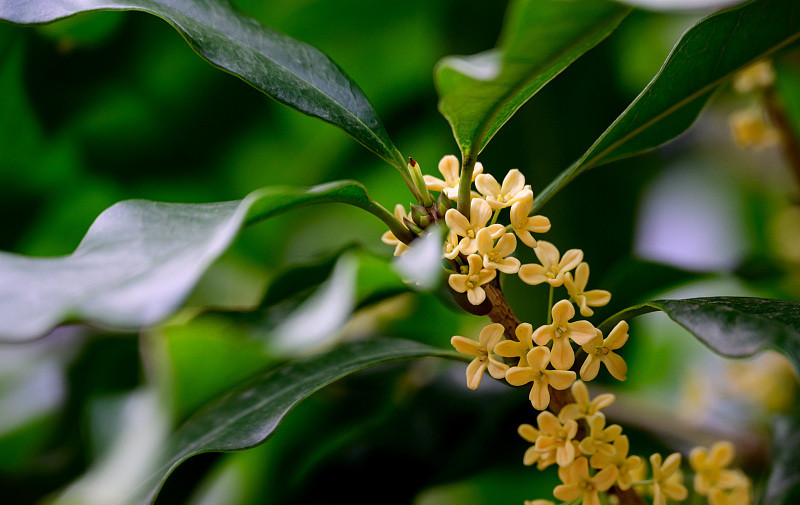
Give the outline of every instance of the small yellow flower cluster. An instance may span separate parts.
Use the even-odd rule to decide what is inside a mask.
[[[753,106],[733,112],[729,118],[729,124],[736,143],[744,148],[759,150],[776,145],[780,142],[780,134],[770,123],[760,105],[754,104]],[[769,61],[760,61],[735,74],[733,81],[733,87],[739,94],[760,94],[769,90],[774,85],[775,77],[774,69]]]
[[[735,457],[735,448],[730,442],[722,441],[715,444],[709,449],[698,447],[693,450],[690,455],[690,464],[695,473],[694,480],[694,489],[699,495],[708,496],[709,505],[750,505],[751,487],[749,478],[740,470],[727,469]]]
[[[444,178],[423,177],[428,190],[440,192],[438,204],[431,208],[413,207],[411,216],[399,204],[395,210],[396,218],[417,233],[432,221],[445,221],[448,231],[442,256],[456,271],[449,275],[448,284],[456,293],[465,293],[470,305],[481,305],[487,297],[485,285],[496,280],[498,273],[517,274],[527,285],[549,284],[550,304],[547,323],[534,328],[529,322],[510,323],[507,317],[483,327],[477,341],[457,335],[450,342],[458,352],[473,357],[466,370],[467,387],[477,389],[485,372],[516,387],[530,384],[529,402],[539,411],[536,427],[526,423],[518,427],[518,434],[533,445],[524,453],[523,463],[541,470],[556,464],[561,482],[553,491],[554,497],[563,502],[602,505],[601,495],[608,492],[650,494],[654,505],[666,505],[666,500],[683,501],[688,497],[681,470],[681,454],[675,453],[663,459],[659,453],[649,457],[651,478],[646,480],[648,469],[643,458],[629,454],[629,441],[618,424],[608,425],[602,410],[616,401],[613,394],[602,394],[591,400],[585,382],[597,377],[602,364],[615,379],[626,380],[627,364],[617,352],[628,340],[628,323],[620,320],[606,336],[588,320],[574,320],[577,309],[582,317],[593,316],[593,308],[608,304],[612,294],[603,290],[587,290],[589,269],[580,249],[569,249],[562,256],[555,245],[532,236],[550,230],[549,218],[529,215],[533,208],[533,192],[518,169],[511,170],[500,184],[477,163],[472,179],[478,192],[470,188],[469,217],[454,209],[451,201],[459,197],[460,163],[452,154],[440,160],[439,170]],[[722,441],[708,450],[697,447],[690,456],[696,494],[708,497],[710,505],[750,505],[750,481],[741,471],[726,469],[733,458],[733,445]],[[518,239],[533,250],[539,263],[523,264],[513,256]],[[381,238],[385,243],[396,246],[395,255],[402,255],[408,247],[389,231]],[[551,394],[574,400],[557,410],[551,404]],[[553,303],[554,288],[564,286],[569,297]],[[501,210],[509,208],[510,225],[496,224]],[[587,355],[578,369],[574,344]],[[525,505],[553,505],[550,500],[525,501]]]

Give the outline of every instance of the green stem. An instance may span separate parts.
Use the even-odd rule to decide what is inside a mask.
[[[462,153],[462,167],[460,177],[458,198],[457,203],[457,210],[469,220],[470,216],[471,190],[472,182],[472,177],[477,160],[477,156],[472,154],[466,154]]]
[[[388,226],[397,239],[407,244],[414,240],[415,235],[389,211],[377,202],[370,200],[367,204],[360,206],[380,219]]]
[[[553,303],[554,287],[550,284],[549,293],[548,305],[547,318],[547,323],[548,325],[552,323],[552,311]]]
[[[501,209],[496,209],[498,210],[495,210],[494,214],[489,225],[491,225],[490,226],[495,224],[498,218]]]
[[[648,485],[655,483],[653,479],[647,479],[649,480],[645,480],[633,482],[632,481],[631,486]]]

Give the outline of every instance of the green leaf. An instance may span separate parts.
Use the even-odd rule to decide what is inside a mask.
[[[796,417],[785,417],[777,420],[773,428],[772,461],[772,470],[766,484],[762,505],[795,505],[800,499],[800,437],[796,436],[800,428],[800,419]]]
[[[661,310],[714,351],[724,356],[735,358],[751,356],[765,349],[774,349],[786,355],[792,362],[796,369],[800,371],[800,303],[768,299],[744,297],[709,297],[678,300],[658,300],[650,301],[625,309],[603,322],[599,328],[606,336],[618,321]]]
[[[684,132],[693,122],[716,89],[738,71],[788,45],[800,37],[800,13],[794,0],[757,0],[745,5],[715,14],[701,21],[686,32],[679,41],[654,79],[588,150],[582,157],[564,171],[536,197],[533,207],[534,212],[560,189],[585,170],[659,146]]]
[[[211,64],[236,76],[277,101],[304,113],[339,127],[367,148],[402,171],[406,169],[402,156],[392,143],[372,106],[359,88],[336,63],[318,49],[264,26],[240,12],[226,0],[208,0],[201,2],[190,0],[78,0],[67,2],[60,0],[40,0],[33,2],[22,0],[11,0],[0,3],[0,19],[18,24],[36,24],[47,23],[79,13],[103,10],[130,10],[146,12],[162,18],[177,30],[197,53]]]
[[[194,455],[207,452],[240,450],[250,448],[262,443],[270,437],[290,410],[309,395],[345,376],[368,367],[393,362],[433,356],[461,359],[457,354],[410,341],[394,339],[381,339],[346,344],[325,354],[298,360],[270,371],[233,390],[205,407],[193,416],[174,433],[167,442],[162,464],[141,484],[137,495],[125,504],[147,504],[152,502],[166,477],[183,461]]]
[[[153,325],[171,314],[185,299],[203,273],[230,245],[244,224],[251,224],[291,209],[310,204],[337,202],[353,205],[380,215],[387,212],[370,200],[363,186],[353,181],[342,181],[306,188],[266,188],[255,191],[242,200],[207,204],[176,204],[134,200],[117,203],[102,213],[95,221],[74,253],[66,257],[36,258],[0,252],[0,340],[23,341],[39,337],[62,321],[83,321],[114,329],[133,329]]]
[[[469,56],[451,56],[439,61],[435,71],[435,81],[440,96],[439,109],[451,124],[456,139],[465,157],[476,157],[503,124],[531,97],[580,56],[608,36],[628,13],[630,8],[603,0],[587,0],[578,2],[559,0],[518,0],[511,5],[497,49]]]

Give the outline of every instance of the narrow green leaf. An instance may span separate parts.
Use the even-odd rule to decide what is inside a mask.
[[[235,9],[227,0],[91,0],[36,0],[4,0],[0,5],[0,19],[18,24],[36,24],[47,23],[79,13],[103,10],[130,10],[146,12],[162,18],[176,29],[199,55],[215,66],[236,76],[277,101],[304,113],[337,126],[374,153],[404,172],[405,164],[401,154],[392,143],[372,106],[360,88],[326,55],[317,49],[262,25]]]
[[[588,150],[581,158],[563,172],[537,196],[533,206],[534,212],[560,189],[585,170],[659,146],[684,132],[694,121],[716,88],[738,71],[784,47],[800,38],[800,10],[795,0],[757,0],[745,5],[715,14],[701,21],[686,32],[676,45],[656,77]]]
[[[531,97],[580,56],[608,36],[628,13],[631,9],[605,0],[586,0],[578,2],[559,0],[517,0],[510,7],[497,49],[469,56],[453,56],[442,59],[435,69],[435,81],[440,96],[439,109],[451,124],[456,139],[465,157],[477,156],[503,124]]]
[[[70,320],[84,321],[113,329],[132,329],[153,325],[168,316],[182,303],[203,273],[230,245],[244,224],[251,224],[293,208],[317,203],[338,202],[353,205],[381,215],[361,184],[351,181],[341,181],[308,188],[266,188],[256,191],[239,201],[205,204],[175,204],[136,200],[120,202],[103,212],[95,221],[74,253],[68,256],[55,258],[33,258],[0,251],[0,341],[26,341],[42,335],[59,323]]]
[[[457,354],[410,341],[395,339],[381,339],[347,344],[325,354],[298,360],[268,372],[235,389],[209,404],[188,420],[171,436],[165,447],[163,464],[142,483],[136,496],[124,503],[146,505],[152,502],[166,477],[183,461],[196,454],[215,451],[230,451],[251,448],[267,440],[294,406],[313,393],[343,377],[364,368],[387,363],[433,356],[461,359]]]
[[[792,362],[796,369],[800,371],[800,303],[777,300],[745,297],[710,297],[678,300],[658,300],[650,301],[625,309],[600,324],[599,329],[607,334],[618,321],[661,310],[714,351],[724,356],[736,358],[751,356],[765,349],[774,349],[786,355]]]

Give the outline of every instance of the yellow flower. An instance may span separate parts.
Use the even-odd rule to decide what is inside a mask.
[[[599,307],[608,304],[611,298],[610,292],[603,290],[595,290],[585,291],[589,275],[589,265],[585,262],[581,262],[577,267],[574,278],[570,272],[565,273],[564,284],[571,298],[580,308],[581,315],[588,317],[593,315],[593,310],[588,307]]]
[[[524,501],[524,505],[555,505],[552,501],[548,500],[540,499],[536,499],[538,500],[526,500]]]
[[[451,199],[457,199],[460,180],[460,164],[458,159],[452,155],[447,155],[442,158],[438,165],[438,169],[443,176],[444,180],[428,175],[423,176],[424,181],[428,190],[443,192]],[[479,162],[475,164],[472,178],[472,182],[483,170],[483,165]]]
[[[626,342],[628,338],[628,324],[624,321],[620,321],[612,330],[607,338],[603,339],[602,331],[597,330],[597,335],[588,343],[582,346],[584,351],[587,353],[587,357],[581,368],[580,373],[581,377],[585,382],[593,379],[597,376],[602,362],[614,378],[621,381],[626,380],[627,366],[626,362],[617,354],[613,351],[623,346]]]
[[[552,494],[561,501],[571,501],[583,497],[582,505],[602,505],[598,493],[607,491],[615,482],[617,475],[617,469],[611,465],[590,477],[587,459],[582,457],[575,460],[573,464],[567,468],[560,468],[558,474],[563,483],[555,488]]]
[[[615,452],[613,455],[598,453],[591,457],[590,463],[593,468],[599,469],[603,469],[610,466],[616,467],[618,471],[617,480],[617,484],[621,490],[628,490],[634,481],[643,480],[644,476],[639,477],[640,471],[643,467],[643,462],[641,457],[633,455],[628,457],[629,447],[629,441],[626,435],[621,435],[615,439],[613,445]]]
[[[510,220],[513,229],[522,242],[532,248],[537,248],[537,242],[530,233],[545,233],[551,228],[551,224],[548,218],[540,215],[533,216],[529,216],[533,203],[533,199],[531,198],[514,203],[511,208],[510,213]]]
[[[484,290],[481,286],[491,281],[496,275],[496,270],[482,268],[483,262],[480,256],[473,254],[467,258],[468,262],[468,266],[461,267],[464,273],[458,274],[451,274],[448,281],[450,286],[457,292],[462,293],[466,292],[469,302],[474,305],[480,305],[485,299],[486,295]]]
[[[576,376],[574,372],[562,370],[547,370],[546,368],[550,361],[550,350],[546,347],[539,346],[532,349],[526,356],[528,366],[518,366],[510,368],[506,374],[506,379],[511,385],[518,386],[533,382],[529,398],[535,409],[542,410],[546,409],[550,401],[549,386],[559,390],[564,390],[572,385]]]
[[[579,445],[580,451],[587,456],[591,456],[597,454],[602,454],[610,456],[614,455],[617,451],[611,444],[622,434],[622,427],[615,424],[605,427],[605,418],[600,416],[596,416],[588,420],[590,431],[589,435],[582,439]]]
[[[665,459],[662,466],[662,459],[660,454],[656,453],[650,456],[650,461],[653,474],[653,505],[666,505],[666,497],[676,501],[684,501],[688,495],[688,491],[682,483],[682,478],[680,478],[679,469],[681,461],[681,455],[677,453],[673,453]],[[673,476],[678,475],[678,478]]]
[[[751,505],[751,493],[749,484],[741,486],[728,490],[724,490],[720,488],[716,488],[712,489],[708,497],[709,499],[709,505]]]
[[[518,366],[527,368],[528,364],[526,356],[534,347],[532,340],[532,326],[528,323],[521,323],[514,331],[518,341],[508,340],[504,340],[497,345],[495,352],[502,357],[519,359]]]
[[[526,186],[524,176],[518,169],[512,169],[506,175],[501,186],[492,175],[486,174],[479,175],[475,180],[475,187],[485,198],[490,207],[496,210],[512,206],[515,203],[528,199],[532,200],[533,196],[530,186]]]
[[[444,245],[444,249],[443,256],[448,259],[454,259],[459,256],[460,251],[459,244],[460,244],[460,240],[457,234],[451,230],[448,233]]]
[[[735,457],[735,447],[729,441],[721,441],[716,443],[708,450],[703,447],[697,447],[690,452],[690,465],[695,472],[694,481],[694,490],[703,495],[707,495],[715,488],[730,489],[741,485],[742,481],[741,475],[737,472],[727,469]]]
[[[595,399],[590,401],[588,390],[584,382],[578,380],[572,385],[571,390],[573,396],[576,402],[565,405],[559,413],[559,418],[563,420],[572,419],[576,420],[584,418],[588,421],[595,417],[604,417],[604,414],[600,410],[610,405],[615,401],[615,396],[609,393],[598,395]],[[502,356],[504,355],[497,352]]]
[[[508,257],[516,250],[516,237],[512,234],[505,234],[501,235],[495,246],[491,230],[484,228],[477,233],[477,249],[479,254],[483,256],[483,264],[485,268],[493,268],[507,274],[513,274],[518,272],[520,265],[520,261],[513,257]]]
[[[526,283],[532,285],[536,285],[546,282],[554,287],[561,286],[564,282],[564,277],[567,272],[577,266],[581,261],[583,257],[583,252],[579,249],[569,249],[562,258],[557,248],[551,243],[544,241],[538,241],[534,251],[541,264],[526,264],[521,266],[519,273],[520,278]]]
[[[747,93],[760,88],[768,88],[774,83],[775,75],[771,62],[763,60],[751,65],[734,75],[733,85],[736,91],[740,93]]]
[[[523,465],[530,466],[536,463],[537,469],[542,470],[556,463],[556,450],[551,450],[543,453],[536,450],[535,444],[533,445],[525,451],[523,458]],[[540,431],[529,424],[524,424],[519,426],[518,433],[521,437],[532,444],[534,444],[542,434]]]
[[[388,245],[392,245],[396,246],[394,256],[399,256],[408,249],[408,245],[397,239],[391,231],[387,231],[382,235],[381,240]],[[408,216],[403,206],[399,204],[395,205],[394,214],[395,216],[402,224]]]
[[[534,447],[537,452],[546,454],[555,450],[556,458],[556,463],[561,467],[565,467],[571,464],[575,458],[576,452],[575,446],[572,442],[577,433],[578,427],[577,422],[572,420],[562,423],[555,415],[548,411],[543,411],[537,417],[537,421],[539,429],[539,435],[535,443]]]
[[[542,346],[553,340],[551,363],[555,368],[565,370],[570,368],[574,362],[574,352],[568,339],[571,339],[580,345],[590,342],[598,332],[589,321],[577,321],[570,324],[569,320],[576,314],[572,304],[567,300],[561,300],[552,307],[552,324],[540,326],[533,334],[533,340],[537,345]]]
[[[464,254],[474,254],[477,250],[477,235],[479,231],[485,227],[492,214],[491,208],[484,200],[477,198],[472,198],[470,206],[470,219],[467,221],[466,217],[455,209],[448,209],[445,215],[445,219],[447,226],[459,236],[463,237],[459,243],[460,252]],[[500,223],[487,227],[494,239],[504,233],[504,227]]]
[[[779,142],[780,138],[778,131],[767,123],[761,111],[757,109],[745,109],[731,114],[729,118],[729,124],[736,143],[743,148],[751,148],[757,150],[763,149],[774,145]]]
[[[467,385],[470,389],[475,389],[479,386],[483,373],[488,369],[490,375],[496,379],[502,379],[508,369],[507,365],[498,361],[492,356],[493,350],[502,337],[504,330],[502,324],[494,323],[483,328],[479,336],[479,342],[460,336],[452,336],[451,343],[459,353],[475,356],[474,360],[469,364],[466,371]]]

